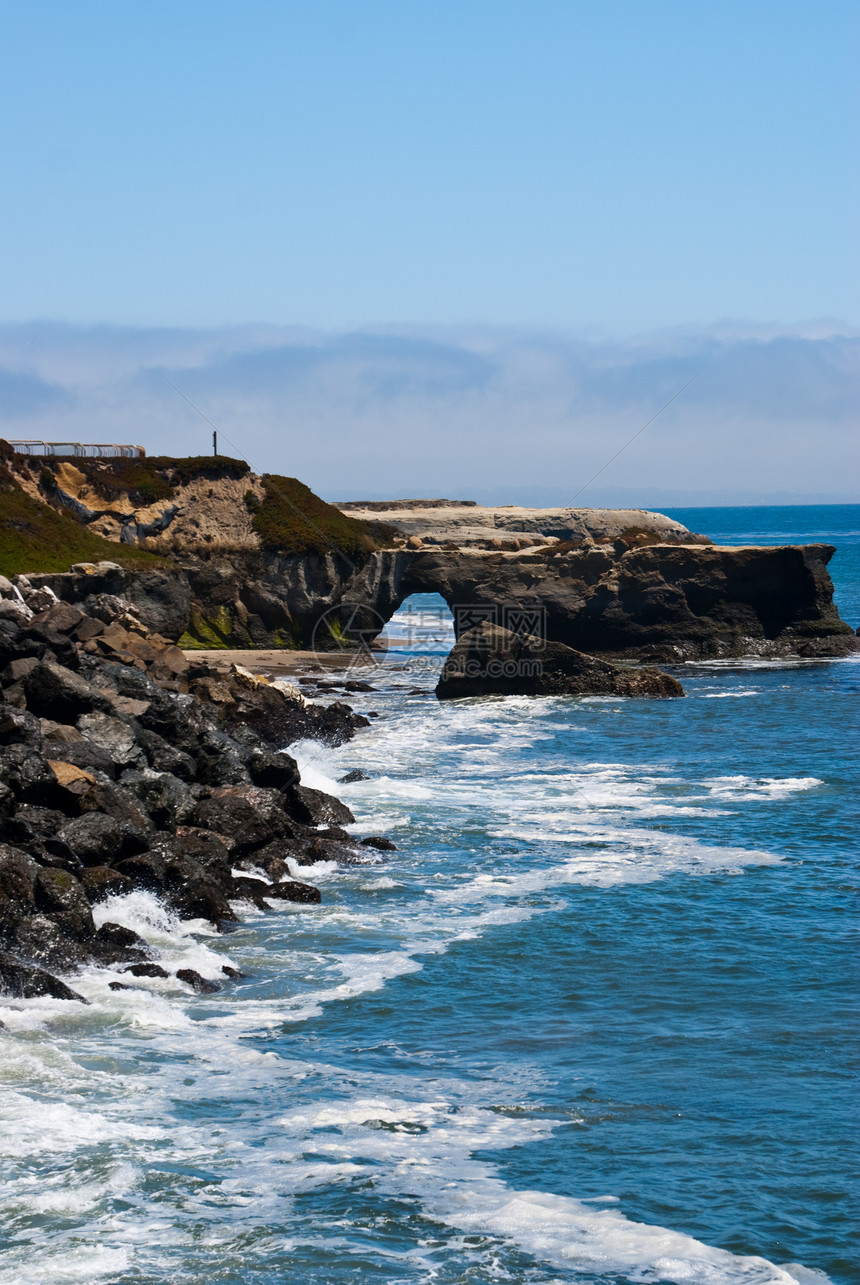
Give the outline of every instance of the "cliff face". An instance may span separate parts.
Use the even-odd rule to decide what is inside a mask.
[[[215,559],[185,568],[182,573],[122,573],[130,580],[128,590],[116,583],[112,591],[132,598],[146,621],[158,619],[163,633],[168,602],[175,636],[183,610],[187,611],[185,645],[258,646],[286,645],[325,648],[376,638],[401,603],[414,592],[439,592],[455,614],[455,627],[468,627],[461,609],[480,607],[485,617],[503,626],[512,612],[536,612],[546,637],[581,651],[666,662],[740,655],[839,656],[858,648],[854,632],[837,617],[827,565],[834,551],[829,545],[732,548],[658,545],[618,552],[611,546],[559,553],[397,550],[375,552],[357,569],[338,556],[282,557],[260,553]],[[64,597],[58,577],[51,577],[51,586]],[[81,581],[72,596],[89,586]]]
[[[459,502],[406,501],[390,505],[327,505],[295,479],[254,476],[241,461],[191,460],[89,463],[22,464],[9,456],[8,493],[75,531],[85,528],[94,548],[137,554],[137,562],[90,564],[69,575],[30,576],[67,600],[84,604],[105,592],[131,601],[148,627],[189,647],[335,647],[375,638],[405,598],[416,592],[439,592],[453,610],[458,631],[471,625],[460,609],[481,609],[483,619],[507,628],[509,612],[527,612],[547,639],[584,651],[664,661],[749,654],[835,656],[856,649],[857,641],[834,607],[827,565],[834,551],[832,545],[720,548],[663,515],[640,510],[484,508]]]
[[[579,550],[495,554],[471,551],[382,552],[344,586],[343,605],[359,609],[359,618],[368,630],[374,628],[370,610],[386,621],[402,600],[413,592],[439,592],[459,618],[458,608],[484,604],[496,608],[495,623],[504,624],[504,613],[516,610],[541,612],[546,638],[583,651],[666,661],[748,654],[824,656],[841,655],[857,648],[854,632],[837,617],[827,565],[835,549],[828,545],[729,548],[660,544],[638,548],[596,547]]]

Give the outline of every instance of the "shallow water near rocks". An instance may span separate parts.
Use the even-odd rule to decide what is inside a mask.
[[[850,1061],[856,1018],[856,708],[859,662],[724,663],[677,668],[689,697],[676,701],[486,699],[439,705],[431,693],[451,632],[439,600],[427,596],[408,601],[389,629],[391,648],[369,679],[378,690],[349,698],[381,718],[337,752],[309,743],[296,747],[306,783],[340,794],[358,816],[357,834],[386,833],[399,847],[354,866],[301,869],[324,893],[321,907],[241,908],[245,924],[228,937],[173,919],[146,893],[113,901],[98,913],[145,932],[171,971],[187,965],[212,978],[229,962],[251,975],[214,996],[198,997],[176,980],[131,979],[134,990],[110,992],[115,973],[90,971],[73,983],[93,1004],[87,1009],[50,1000],[0,1005],[0,1190],[4,1209],[0,1285],[96,1280],[111,1285],[315,1282],[530,1282],[802,1283],[859,1280],[848,1157],[858,1101]],[[832,567],[844,618],[858,624],[860,509],[710,510],[680,519],[727,542],[829,539],[841,547]],[[336,785],[354,767],[371,779]]]

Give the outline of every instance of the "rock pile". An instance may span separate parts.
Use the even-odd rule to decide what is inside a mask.
[[[0,991],[22,997],[82,998],[55,976],[88,964],[121,966],[137,977],[165,975],[148,943],[118,923],[95,926],[92,908],[107,897],[141,888],[154,892],[179,917],[205,920],[223,931],[238,922],[234,902],[247,900],[264,910],[274,901],[319,903],[319,890],[291,876],[290,862],[305,865],[321,859],[368,860],[370,853],[341,828],[355,819],[340,800],[302,785],[295,761],[280,747],[300,737],[315,736],[340,743],[366,722],[344,704],[310,705],[290,685],[269,683],[237,668],[224,677],[203,663],[191,664],[169,640],[147,633],[126,601],[105,598],[88,613],[19,582],[0,582]],[[218,984],[186,971],[180,978],[199,991],[217,989]]]

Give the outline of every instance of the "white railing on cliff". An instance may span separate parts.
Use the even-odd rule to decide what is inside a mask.
[[[20,439],[8,439],[9,444],[15,453],[31,456],[68,456],[89,458],[106,457],[145,457],[145,448],[139,445],[127,444],[99,443],[49,442],[44,441]]]

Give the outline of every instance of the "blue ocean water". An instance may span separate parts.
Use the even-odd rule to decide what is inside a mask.
[[[687,700],[495,699],[437,704],[431,689],[452,635],[442,601],[425,595],[405,603],[359,708],[379,714],[372,727],[336,752],[310,743],[297,747],[306,782],[341,794],[357,815],[356,833],[386,833],[399,847],[354,866],[321,865],[300,871],[324,890],[320,908],[243,909],[245,925],[227,938],[174,920],[143,892],[105,905],[99,916],[130,924],[158,944],[169,967],[185,963],[212,977],[227,959],[251,975],[216,997],[189,997],[176,981],[134,980],[134,991],[110,992],[104,971],[76,978],[90,1009],[47,1001],[2,1004],[0,1042],[2,1285],[95,1280],[107,1285],[333,1283],[354,1279],[397,1283],[561,1282],[786,1285],[859,1280],[851,1142],[856,1120],[856,834],[857,661],[720,663],[677,667]],[[860,601],[859,510],[701,510],[680,519],[726,543],[822,539],[840,546],[832,567],[846,618]],[[343,786],[336,779],[359,766],[370,779]]]

